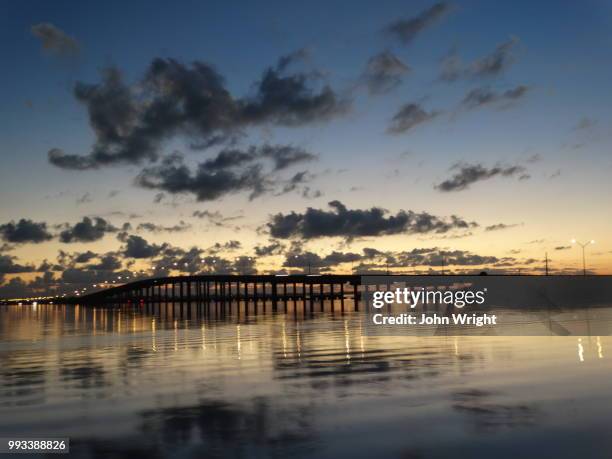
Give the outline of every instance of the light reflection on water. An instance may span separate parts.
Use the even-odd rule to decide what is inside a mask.
[[[609,383],[612,372],[609,355],[612,337],[392,336],[368,336],[363,333],[360,313],[327,305],[325,310],[311,313],[299,304],[285,312],[272,313],[271,308],[223,314],[220,307],[207,312],[197,306],[107,309],[57,305],[0,307],[0,436],[70,436],[72,455],[82,457],[387,457],[412,458],[463,457],[611,457],[612,390]]]

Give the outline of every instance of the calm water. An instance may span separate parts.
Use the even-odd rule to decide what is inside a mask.
[[[445,457],[493,457],[612,458],[612,337],[380,337],[363,335],[359,313],[330,311],[304,315],[298,306],[298,312],[220,315],[191,308],[144,311],[130,308],[102,309],[52,305],[48,306],[0,306],[0,435],[70,437],[73,457],[198,457],[315,457],[319,458],[360,457],[434,458]]]

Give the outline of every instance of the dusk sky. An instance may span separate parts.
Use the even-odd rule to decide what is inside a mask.
[[[543,272],[546,251],[554,273],[576,273],[582,269],[581,249],[569,243],[572,238],[597,241],[587,248],[587,268],[596,274],[612,273],[611,209],[612,205],[612,91],[612,4],[608,2],[304,2],[198,2],[175,4],[142,2],[23,2],[6,3],[0,22],[2,69],[0,73],[0,148],[2,155],[0,226],[0,297],[70,291],[103,282],[162,272],[303,272],[308,263],[317,272],[367,272],[390,269],[396,272]]]

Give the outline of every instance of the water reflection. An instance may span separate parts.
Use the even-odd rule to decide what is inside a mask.
[[[275,313],[271,307],[235,305],[230,313],[214,307],[163,305],[106,309],[56,305],[32,307],[0,307],[0,435],[70,436],[76,457],[394,457],[417,458],[444,457],[457,453],[462,457],[515,457],[528,444],[548,440],[547,457],[579,457],[581,449],[590,457],[610,457],[607,425],[612,394],[604,383],[612,372],[605,351],[612,341],[608,336],[508,337],[496,336],[368,336],[363,333],[360,313],[326,304],[322,310],[299,303]],[[569,446],[567,432],[575,431],[577,421],[582,427]]]

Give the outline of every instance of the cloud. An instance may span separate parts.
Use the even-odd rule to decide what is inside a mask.
[[[80,47],[78,41],[54,25],[49,23],[41,23],[31,26],[30,30],[33,35],[40,40],[44,50],[49,53],[58,56],[74,56],[79,53]]]
[[[572,248],[572,246],[571,246],[558,246],[553,249],[557,251],[568,250]]]
[[[463,68],[463,64],[457,53],[454,49],[441,59],[440,63],[441,69],[439,79],[443,81],[450,82],[455,81],[464,75],[465,69]]]
[[[84,263],[88,262],[99,255],[91,251],[87,251],[85,252],[75,254],[74,258],[73,258],[75,263]]]
[[[501,92],[497,92],[488,88],[477,88],[468,92],[460,104],[467,109],[473,109],[493,104],[504,103],[510,103],[520,99],[526,95],[529,89],[527,86],[521,85],[514,88]]]
[[[137,225],[136,231],[147,231],[156,233],[163,232],[169,232],[169,233],[186,231],[190,229],[191,225],[181,220],[178,224],[170,226],[166,226],[160,225],[150,222],[144,222]]]
[[[470,74],[479,77],[486,77],[499,75],[501,73],[512,63],[513,59],[511,52],[514,47],[518,42],[518,38],[512,37],[507,41],[502,43],[497,46],[493,53],[474,62],[471,67]]]
[[[579,122],[575,125],[574,130],[589,130],[596,126],[598,124],[598,120],[588,117],[584,117],[579,120]]]
[[[400,252],[396,254],[392,254],[389,260],[389,264],[393,267],[412,266],[470,266],[490,264],[494,264],[500,262],[500,258],[493,256],[481,256],[468,251],[460,250],[448,250],[437,248],[422,248],[409,251]]]
[[[450,4],[439,2],[421,12],[416,16],[410,19],[400,19],[388,25],[384,30],[388,34],[397,40],[401,43],[406,45],[411,43],[423,30],[432,25],[446,13],[450,10]]]
[[[24,265],[15,263],[16,257],[8,255],[0,255],[0,277],[6,274],[22,273],[27,272],[31,272],[36,271],[34,267],[30,265]]]
[[[314,160],[316,156],[300,148],[284,145],[264,145],[259,147],[253,146],[246,150],[236,149],[221,150],[216,156],[203,162],[193,171],[185,164],[183,156],[177,153],[164,158],[160,165],[144,168],[136,179],[136,183],[144,188],[161,190],[173,194],[189,193],[195,195],[198,201],[211,201],[229,194],[245,191],[250,192],[250,200],[272,190],[274,184],[282,185],[284,181],[272,174],[286,169],[296,164]],[[294,190],[310,176],[304,172],[295,175],[283,187],[282,194]],[[265,167],[268,160],[272,161],[272,170],[266,171]]]
[[[106,233],[115,232],[119,230],[101,217],[94,217],[93,219],[89,217],[84,217],[82,221],[67,229],[61,232],[59,236],[61,242],[65,243],[84,242],[93,242],[102,239]]]
[[[470,78],[487,78],[496,77],[504,73],[514,61],[513,50],[519,41],[516,37],[511,37],[510,39],[498,45],[493,52],[466,65],[457,54],[456,50],[451,50],[441,61],[441,70],[439,79],[448,82],[453,82],[463,77]]]
[[[234,251],[242,248],[242,243],[237,240],[231,240],[224,243],[217,242],[213,246],[208,248],[207,252],[211,254],[216,254],[225,251]]]
[[[210,169],[210,163],[206,162],[199,164],[195,171],[190,170],[185,164],[182,156],[175,154],[165,158],[159,166],[153,166],[143,169],[136,179],[136,183],[143,188],[160,190],[173,194],[182,194],[186,193],[195,194],[197,201],[208,201],[215,200],[229,194],[233,194],[242,191],[250,191],[250,200],[264,193],[268,185],[268,180],[264,175],[260,165],[250,166],[240,171],[229,169]]]
[[[278,241],[272,241],[266,245],[259,245],[255,247],[255,254],[260,257],[276,255],[282,254],[285,249],[285,245],[284,245]]]
[[[394,215],[390,215],[383,209],[375,207],[364,210],[351,210],[339,201],[330,201],[330,211],[308,208],[304,214],[293,212],[286,214],[279,213],[273,216],[267,226],[271,236],[278,239],[301,238],[306,240],[327,237],[341,237],[349,240],[361,237],[403,234],[445,233],[455,229],[463,229],[477,226],[476,222],[468,222],[456,216],[448,218],[440,218],[424,212],[418,213],[411,211],[399,211]]]
[[[404,105],[403,105],[393,117],[390,125],[387,130],[388,133],[395,134],[399,134],[404,133],[418,125],[430,121],[440,114],[438,111],[426,112],[418,103],[409,103]]]
[[[457,163],[450,169],[458,171],[452,177],[434,186],[438,190],[444,192],[462,191],[468,188],[473,184],[477,182],[489,179],[496,176],[507,177],[518,176],[519,179],[525,179],[529,178],[524,167],[519,165],[506,167],[498,166],[488,168],[480,164],[467,164]]]
[[[40,243],[51,239],[52,235],[47,230],[47,224],[43,222],[34,222],[28,219],[20,219],[16,224],[14,221],[1,225],[0,226],[0,233],[4,241],[11,243]]]
[[[108,253],[100,257],[100,261],[97,263],[92,263],[86,266],[86,269],[94,270],[99,271],[113,271],[117,270],[121,268],[121,261],[117,255],[113,253]]]
[[[394,89],[401,84],[403,76],[409,73],[410,68],[405,64],[395,55],[389,51],[385,51],[371,57],[368,61],[365,69],[361,77],[370,94],[381,94],[386,93]]]
[[[265,145],[254,151],[263,158],[268,158],[272,160],[274,164],[274,170],[278,171],[286,169],[296,164],[313,161],[317,159],[317,156],[303,149],[289,145]]]
[[[92,202],[93,199],[92,198],[91,193],[87,192],[75,200],[77,204],[83,204],[87,203]]]
[[[492,225],[485,227],[485,231],[489,232],[492,231],[497,231],[512,228],[514,227],[521,226],[521,224],[508,224],[501,223]]]
[[[126,244],[123,250],[124,257],[140,259],[156,257],[163,252],[163,250],[167,248],[167,244],[159,245],[150,243],[140,236],[134,235],[125,236],[125,242]]]
[[[453,250],[435,247],[425,248],[417,248],[406,251],[383,251],[367,247],[363,249],[362,253],[334,251],[324,256],[308,251],[304,252],[298,247],[286,254],[283,266],[289,268],[311,269],[316,272],[322,270],[329,270],[342,264],[359,262],[353,272],[368,271],[384,272],[388,269],[424,267],[473,267],[486,265],[495,268],[508,267],[528,262],[511,257],[500,258],[495,256],[481,255],[465,250]]]
[[[208,63],[197,61],[188,66],[173,59],[156,58],[151,63],[143,78],[134,86],[125,85],[120,70],[112,68],[104,70],[101,82],[96,84],[76,83],[73,94],[87,109],[91,127],[97,137],[90,152],[85,155],[68,154],[56,147],[48,152],[48,159],[55,166],[66,169],[83,170],[118,164],[137,164],[158,159],[162,142],[180,135],[208,145],[217,145],[236,138],[244,128],[255,125],[270,124],[285,126],[296,126],[325,121],[346,113],[350,103],[341,98],[327,85],[316,84],[319,78],[305,73],[286,74],[287,62],[281,58],[276,66],[269,67],[255,86],[254,94],[244,97],[234,97],[225,86],[224,78]]]

